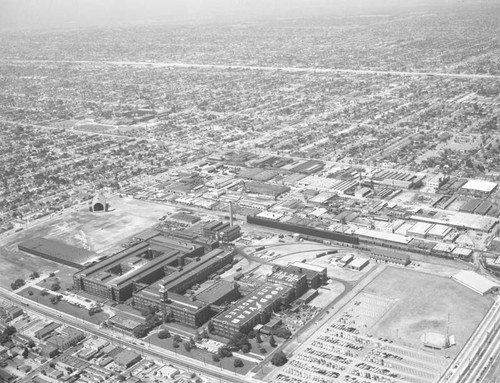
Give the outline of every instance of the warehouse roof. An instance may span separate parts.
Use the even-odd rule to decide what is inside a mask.
[[[497,183],[488,181],[480,180],[469,180],[466,184],[461,187],[464,189],[483,192],[487,193],[491,193],[497,186]]]
[[[202,291],[196,294],[196,299],[207,303],[211,303],[218,300],[226,295],[235,289],[235,283],[231,282],[221,279],[214,284],[208,287]]]
[[[433,225],[428,223],[422,222],[418,222],[409,230],[408,231],[409,234],[413,234],[422,235],[422,236],[426,235],[429,230],[430,230],[432,226]]]
[[[430,235],[438,237],[443,237],[447,235],[451,230],[451,229],[449,226],[440,224],[436,224],[426,233],[429,235]]]
[[[309,263],[301,262],[296,262],[291,265],[300,268],[311,270],[316,272],[321,273],[326,271],[326,268],[321,266],[314,265]]]
[[[452,279],[474,291],[482,295],[484,295],[490,292],[499,287],[499,285],[489,279],[482,276],[475,272],[467,270],[462,270],[456,274],[452,276]]]
[[[96,254],[84,249],[69,245],[65,243],[41,237],[35,237],[18,244],[18,249],[31,253],[37,252],[51,257],[69,261],[76,264],[81,265],[96,257]]]
[[[407,244],[414,238],[410,237],[407,237],[403,235],[378,231],[362,228],[358,228],[354,231],[356,235],[379,239],[380,240],[386,240],[384,241],[399,243],[403,244]]]
[[[352,268],[360,268],[364,266],[368,263],[369,263],[369,259],[367,258],[355,258],[350,264],[349,266]]]

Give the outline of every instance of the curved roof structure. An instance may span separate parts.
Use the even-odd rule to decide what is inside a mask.
[[[104,205],[106,204],[106,199],[103,194],[97,193],[93,198],[91,202],[92,205],[95,205],[96,203],[100,203]]]
[[[494,290],[498,289],[499,285],[491,280],[482,276],[475,272],[467,270],[463,270],[452,276],[452,279],[474,291],[482,295],[484,295]]]
[[[91,211],[106,211],[107,204],[106,199],[103,194],[97,193],[92,199],[90,203],[90,207]]]

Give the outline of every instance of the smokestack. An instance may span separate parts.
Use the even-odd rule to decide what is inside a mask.
[[[230,222],[230,227],[233,227],[233,212],[232,203],[230,200],[229,204],[229,208]]]

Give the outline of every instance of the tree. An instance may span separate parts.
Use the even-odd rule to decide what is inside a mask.
[[[45,289],[44,289],[40,291],[40,295],[43,296],[45,296],[49,294],[49,292]]]
[[[281,351],[278,351],[272,356],[271,363],[276,366],[281,366],[285,364],[288,360],[285,354]]]
[[[143,338],[148,335],[148,334],[150,330],[149,326],[148,326],[145,324],[139,324],[133,331],[133,335],[137,338]]]
[[[59,283],[58,282],[54,282],[51,286],[51,288],[49,288],[53,291],[57,291],[61,289],[59,288],[61,288]]]
[[[215,354],[212,355],[212,360],[215,362],[219,362],[220,360],[219,356]]]
[[[173,347],[176,349],[179,348],[179,343],[174,341],[173,343]]]
[[[170,332],[167,330],[161,330],[158,334],[158,338],[160,339],[164,339],[172,337],[171,336]]]
[[[59,303],[60,299],[60,298],[57,297],[59,296],[52,296],[50,299],[51,303],[55,305],[55,304]]]
[[[192,338],[194,337],[190,337],[189,343],[190,343],[191,348],[196,348],[196,343],[194,339]]]
[[[233,363],[235,368],[240,368],[244,366],[243,361],[239,358],[235,358],[234,363]]]
[[[241,349],[242,346],[249,343],[248,338],[249,337],[245,334],[240,332],[235,332],[231,337],[228,343],[228,347],[233,347],[237,349]]]
[[[266,354],[267,352],[267,350],[263,347],[261,347],[259,351],[260,351],[261,354]]]
[[[250,339],[254,339],[256,336],[256,332],[253,330],[251,330],[248,334],[248,338]]]
[[[271,335],[269,339],[269,343],[271,347],[276,347],[276,343],[275,339],[273,335]]]
[[[223,346],[219,347],[217,355],[222,358],[227,357],[231,357],[232,355],[232,353],[230,349],[226,346]]]
[[[277,336],[278,337],[285,339],[289,339],[290,338],[292,334],[290,330],[287,327],[283,326],[273,331],[273,334]]]
[[[187,341],[184,342],[184,347],[187,352],[190,352],[192,348],[191,345],[191,343]]]
[[[244,353],[248,353],[250,350],[250,345],[248,344],[244,344],[242,347],[242,352]]]
[[[12,290],[16,290],[21,287],[25,285],[25,283],[24,279],[20,278],[19,278],[15,280],[11,285]]]
[[[206,339],[210,338],[209,337],[209,335],[208,332],[205,330],[207,329],[203,329],[202,333],[201,334],[202,337]]]
[[[179,336],[181,335],[175,334],[173,337],[173,341],[178,343],[182,341],[181,337]]]

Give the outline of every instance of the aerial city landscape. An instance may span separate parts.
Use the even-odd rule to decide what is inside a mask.
[[[336,8],[329,2],[315,1],[319,8],[305,7],[307,1],[293,0],[293,13],[282,13],[274,1],[273,14],[266,17],[249,12],[216,19],[199,17],[104,24],[0,27],[0,382],[286,383],[439,383],[498,382],[500,375],[500,4],[495,1],[415,1],[392,8]]]

